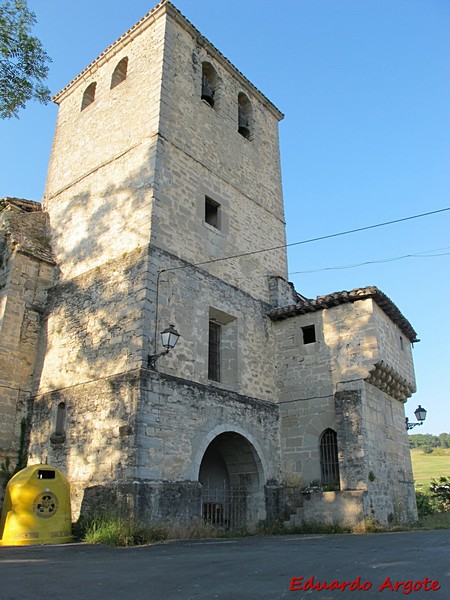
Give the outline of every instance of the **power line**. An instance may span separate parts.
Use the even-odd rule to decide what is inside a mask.
[[[285,246],[287,247],[318,241],[332,238],[347,235],[354,233],[365,231],[390,225],[411,220],[444,212],[450,210],[450,207],[449,207],[429,212],[384,222],[372,225],[327,235],[302,241],[292,243]]]
[[[450,252],[445,252],[437,254],[431,254],[429,253],[448,249],[448,247],[439,249],[431,250],[415,254],[409,254],[397,257],[384,259],[380,259],[358,263],[350,265],[343,266],[327,267],[309,270],[301,271],[289,272],[289,276],[299,274],[307,274],[335,270],[344,270],[358,267],[373,264],[385,263],[392,262],[409,258],[432,258],[450,255]]]
[[[160,273],[164,272],[177,270],[187,268],[187,266],[200,266],[214,263],[263,253],[283,249],[290,247],[296,246],[338,237],[382,227],[437,214],[450,211],[450,207],[440,209],[436,210],[384,222],[362,227],[308,239],[263,249],[251,251],[226,257],[218,258],[191,264],[161,270]]]

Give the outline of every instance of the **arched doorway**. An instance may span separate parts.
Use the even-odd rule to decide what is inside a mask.
[[[253,445],[241,434],[234,432],[224,432],[214,438],[208,446],[203,456],[200,466],[198,479],[202,485],[202,507],[203,517],[206,522],[229,529],[246,526],[252,526],[265,517],[263,472],[260,458]]]

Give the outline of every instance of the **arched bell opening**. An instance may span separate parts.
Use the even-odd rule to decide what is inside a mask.
[[[201,99],[208,103],[213,109],[215,105],[217,100],[217,91],[219,83],[219,79],[216,71],[212,65],[208,62],[202,62],[202,80]]]
[[[253,111],[251,103],[247,96],[241,92],[238,96],[238,132],[244,137],[248,140],[250,140],[252,136],[253,116]]]

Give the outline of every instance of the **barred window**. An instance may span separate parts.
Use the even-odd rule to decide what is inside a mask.
[[[208,365],[208,379],[214,381],[220,382],[220,354],[221,326],[220,324],[213,321],[209,321],[209,342]]]
[[[320,453],[321,475],[321,484],[328,486],[335,486],[339,488],[340,479],[339,472],[338,456],[337,435],[335,431],[329,428],[322,433],[320,440]]]

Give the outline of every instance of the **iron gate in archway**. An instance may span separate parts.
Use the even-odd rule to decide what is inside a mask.
[[[248,517],[250,508],[250,504],[257,490],[246,486],[216,488],[204,485],[201,492],[202,500],[202,515],[204,522],[227,530],[235,529],[245,527],[248,523]]]

